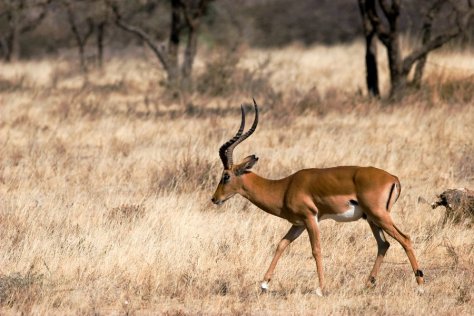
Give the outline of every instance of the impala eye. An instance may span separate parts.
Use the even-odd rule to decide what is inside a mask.
[[[228,183],[230,180],[230,175],[226,173],[226,174],[223,175],[222,179],[223,183]]]

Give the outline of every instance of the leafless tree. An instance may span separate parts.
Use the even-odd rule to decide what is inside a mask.
[[[391,86],[390,93],[391,98],[402,96],[408,84],[408,76],[413,66],[417,64],[414,78],[412,83],[419,85],[422,77],[424,67],[428,54],[461,34],[466,30],[469,20],[474,14],[474,7],[471,0],[462,1],[448,0],[436,0],[431,2],[424,19],[421,45],[403,58],[400,43],[400,26],[401,0],[358,0],[367,41],[372,41],[374,32],[387,50]],[[454,26],[439,33],[434,37],[432,33],[432,27],[436,16],[440,13],[442,8],[454,17]],[[367,45],[368,51],[366,55],[371,56],[370,60],[366,57],[367,65],[367,80],[372,79],[369,93],[377,95],[371,91],[378,91],[372,86],[377,84],[369,74],[373,72],[373,62],[376,53],[372,48],[375,44],[371,42]]]
[[[0,17],[4,22],[0,34],[0,52],[3,59],[7,62],[17,59],[20,55],[20,36],[35,29],[43,20],[46,16],[48,11],[47,9],[51,0],[2,0],[0,3]]]
[[[108,23],[108,19],[105,15],[104,19],[100,20],[96,25],[97,30],[96,31],[96,35],[97,55],[97,59],[99,67],[102,68],[103,66],[104,45],[104,41],[106,29]]]
[[[92,18],[86,16],[81,26],[77,20],[76,11],[72,6],[71,1],[65,1],[64,4],[66,8],[68,20],[69,24],[78,48],[81,67],[83,71],[87,70],[86,66],[85,55],[85,47],[89,38],[93,34],[94,26]]]
[[[81,68],[85,73],[87,70],[87,66],[85,50],[88,42],[94,34],[96,34],[97,60],[100,67],[103,63],[104,39],[105,31],[108,20],[108,11],[103,1],[97,0],[77,0],[73,1],[69,0],[61,0],[66,12],[69,25],[78,49]]]
[[[172,86],[188,89],[191,84],[191,77],[192,69],[197,49],[197,37],[202,18],[206,13],[210,0],[170,0],[171,8],[171,19],[168,43],[155,41],[152,35],[140,27],[129,23],[121,11],[117,2],[112,0],[107,0],[108,4],[114,13],[116,25],[122,29],[139,37],[152,50],[164,69],[167,75],[168,83]],[[186,32],[186,44],[182,63],[180,66],[178,56],[181,39],[184,32]]]

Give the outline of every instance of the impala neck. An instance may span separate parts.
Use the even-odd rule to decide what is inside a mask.
[[[281,212],[283,205],[284,196],[286,187],[286,179],[276,180],[271,180],[261,177],[254,173],[250,172],[241,176],[242,178],[242,190],[241,195],[246,198],[255,205],[268,213],[278,216]]]

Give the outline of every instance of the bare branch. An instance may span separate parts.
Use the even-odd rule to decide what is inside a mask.
[[[190,29],[194,29],[198,27],[198,20],[194,18],[194,14],[191,13],[190,11],[191,11],[188,5],[183,3],[183,1],[181,1],[183,9],[183,13],[187,24]]]
[[[145,42],[148,46],[154,53],[160,61],[166,72],[169,73],[170,69],[168,59],[162,47],[158,46],[151,37],[150,35],[140,28],[136,26],[130,25],[123,21],[123,20],[118,7],[116,3],[111,1],[107,1],[108,6],[111,8],[115,16],[115,21],[116,25],[126,31],[136,35]]]
[[[71,30],[73,33],[79,45],[82,47],[87,43],[87,41],[92,34],[94,29],[94,25],[92,20],[91,18],[87,18],[87,30],[82,36],[81,34],[78,27],[76,22],[74,13],[71,7],[69,1],[66,5],[68,15],[68,19],[70,24]]]
[[[404,59],[403,66],[403,71],[408,73],[413,64],[419,59],[424,56],[431,51],[436,49],[440,47],[460,34],[461,32],[459,28],[455,28],[448,32],[437,36],[429,41],[424,45],[418,49],[415,50],[409,55]]]
[[[470,19],[474,17],[474,7],[471,7],[471,3],[469,1],[469,10],[466,12],[461,9],[456,9],[457,17],[456,21],[461,33],[465,34],[468,31],[467,26],[469,23]]]
[[[48,12],[47,7],[52,1],[53,0],[48,0],[43,3],[38,4],[42,9],[42,10],[38,16],[34,19],[30,21],[26,24],[21,27],[19,31],[21,33],[25,33],[30,31],[36,28],[44,19],[47,15]]]
[[[192,1],[185,1],[181,0],[180,2],[183,9],[183,11],[187,24],[190,28],[197,28],[199,23],[199,17],[203,15],[206,9],[209,2],[209,0],[199,0],[196,6],[194,3],[189,3]]]
[[[387,17],[390,15],[391,15],[391,10],[390,6],[387,2],[386,0],[379,0],[380,6],[382,10]]]
[[[431,51],[436,49],[458,36],[464,32],[469,21],[474,15],[474,8],[469,9],[466,13],[465,9],[458,7],[451,2],[451,3],[456,14],[456,26],[450,30],[439,35],[432,39],[429,39],[432,24],[435,14],[440,10],[443,0],[437,0],[430,9],[427,15],[427,20],[425,24],[427,34],[424,34],[423,42],[423,46],[413,52],[404,59],[403,69],[405,72],[409,72],[412,66],[416,61],[425,56]]]
[[[94,30],[94,24],[93,19],[89,17],[86,21],[87,21],[87,27],[88,27],[86,32],[83,36],[83,41],[84,45],[85,45],[92,34],[93,34]]]
[[[391,5],[385,0],[379,0],[380,6],[382,10],[389,20],[399,15],[400,11],[400,0],[391,0]]]
[[[422,45],[426,45],[431,38],[432,26],[435,15],[439,12],[446,0],[436,0],[428,10],[425,16],[425,20],[422,27]],[[420,86],[423,74],[427,59],[427,54],[423,54],[419,59],[416,64],[414,76],[412,82],[416,86]],[[405,71],[409,72],[410,67]]]

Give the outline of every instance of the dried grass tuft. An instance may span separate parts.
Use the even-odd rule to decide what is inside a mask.
[[[146,213],[146,209],[143,205],[137,204],[123,204],[119,206],[110,209],[107,215],[107,219],[111,222],[121,224],[128,223],[132,223],[136,220],[143,218]]]

